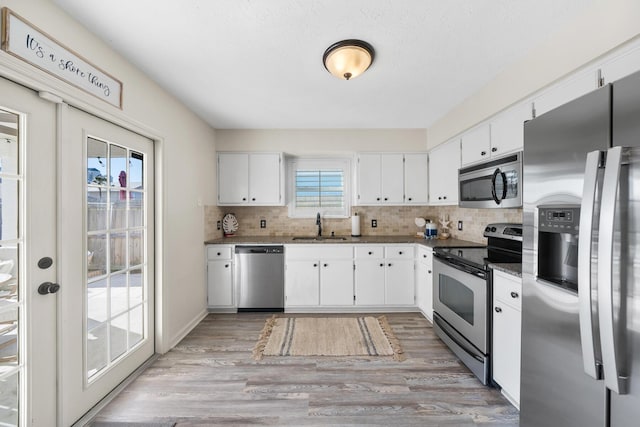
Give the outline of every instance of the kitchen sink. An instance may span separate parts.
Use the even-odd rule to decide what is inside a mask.
[[[346,237],[338,236],[322,236],[318,237],[300,236],[295,236],[291,239],[294,241],[320,241],[329,240],[344,241],[348,239]]]

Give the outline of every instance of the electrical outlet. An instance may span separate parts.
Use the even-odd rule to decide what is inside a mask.
[[[219,219],[217,222],[217,230],[221,230],[221,222]]]
[[[262,229],[266,228],[266,221],[265,219],[261,219],[260,222],[260,228]]]
[[[376,219],[372,219],[371,222],[371,227],[373,228],[377,228],[377,221]]]
[[[458,221],[457,224],[457,229],[460,231],[464,230],[463,229],[463,221]]]

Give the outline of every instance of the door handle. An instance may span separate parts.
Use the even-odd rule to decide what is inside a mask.
[[[494,172],[492,176],[491,183],[491,189],[492,197],[496,204],[500,204],[502,202],[501,201],[497,196],[495,187],[498,174],[500,174],[500,170],[498,167]]]
[[[594,379],[601,379],[601,365],[596,356],[596,350],[599,346],[596,342],[600,338],[595,336],[594,331],[592,304],[592,271],[591,267],[594,211],[597,186],[597,180],[601,151],[593,151],[587,154],[585,169],[582,204],[581,203],[578,243],[578,285],[579,319],[583,366],[584,372]]]
[[[614,147],[608,150],[603,185],[599,226],[598,259],[598,307],[605,386],[618,394],[627,394],[627,377],[620,375],[620,369],[617,351],[617,339],[614,329],[613,249],[614,241],[614,227],[616,212],[616,204],[622,160],[622,147]],[[625,320],[621,318],[620,322],[624,324]]]
[[[58,292],[60,288],[60,285],[56,283],[48,282],[44,282],[38,286],[38,293],[41,295],[46,295],[50,293],[52,294]]]

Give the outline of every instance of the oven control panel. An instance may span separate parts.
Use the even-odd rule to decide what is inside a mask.
[[[577,234],[579,230],[580,210],[580,206],[538,206],[538,225],[539,231],[557,233],[564,233]]]

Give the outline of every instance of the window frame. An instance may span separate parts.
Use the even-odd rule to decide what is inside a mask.
[[[288,183],[287,187],[288,195],[287,201],[288,211],[288,217],[293,218],[315,218],[318,212],[324,218],[349,218],[351,210],[351,189],[352,159],[349,157],[293,157],[288,159],[287,164],[287,169]],[[344,205],[340,210],[324,208],[320,207],[316,208],[298,208],[295,204],[296,199],[295,195],[296,191],[296,171],[299,169],[315,169],[319,170],[330,169],[341,169],[343,172],[343,183]]]

